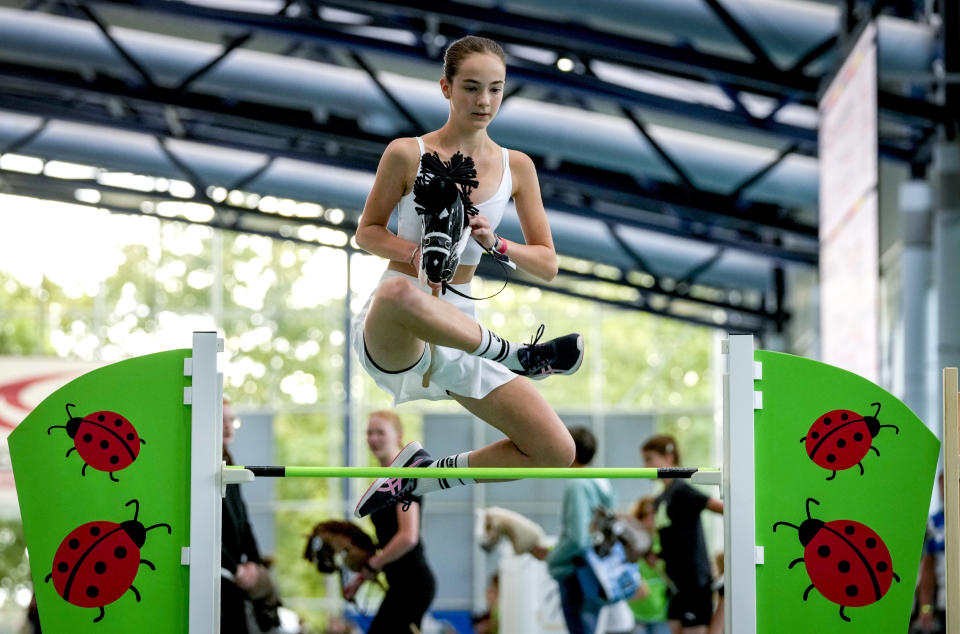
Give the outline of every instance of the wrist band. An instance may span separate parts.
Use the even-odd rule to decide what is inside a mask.
[[[922,614],[929,614],[933,612],[933,606],[930,604],[924,604],[920,606],[919,611]]]
[[[497,253],[502,254],[506,253],[507,249],[507,240],[503,239],[498,235],[496,235],[497,240],[495,243],[493,248]]]
[[[409,266],[414,266],[414,262],[417,254],[420,249],[420,248],[419,244],[414,250],[411,255],[408,261]]]

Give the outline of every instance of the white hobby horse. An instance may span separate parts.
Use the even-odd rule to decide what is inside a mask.
[[[486,552],[490,552],[502,538],[506,538],[511,544],[515,553],[519,555],[530,552],[535,546],[546,546],[545,533],[539,525],[528,518],[514,511],[499,507],[488,507],[484,509],[477,509],[477,536],[481,546]]]

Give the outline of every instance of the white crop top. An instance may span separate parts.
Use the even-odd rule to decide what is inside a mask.
[[[495,231],[501,220],[512,191],[512,179],[509,164],[509,156],[507,148],[502,148],[503,168],[503,175],[499,186],[495,193],[488,199],[478,204],[474,201],[474,206],[488,219],[492,230]],[[419,243],[422,229],[420,220],[417,214],[412,190],[407,195],[403,196],[397,204],[398,222],[398,228],[397,235],[404,239]],[[483,252],[479,244],[471,238],[460,260],[460,264],[467,265],[477,265]],[[420,137],[416,137],[420,150],[421,157],[425,152],[424,144]],[[417,176],[421,173],[419,166]]]

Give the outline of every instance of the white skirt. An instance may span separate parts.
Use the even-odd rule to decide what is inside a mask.
[[[451,399],[449,393],[479,399],[484,397],[496,388],[509,382],[519,376],[500,363],[472,355],[462,350],[441,346],[435,346],[425,345],[424,352],[419,361],[408,369],[394,372],[381,369],[370,356],[364,343],[364,323],[376,291],[373,291],[352,324],[352,347],[359,360],[360,364],[379,386],[393,397],[396,404],[418,399],[437,400]],[[472,319],[477,320],[474,301],[449,292],[439,297],[456,307]],[[412,277],[396,271],[386,270],[377,285],[392,277],[402,276],[426,293],[431,294],[431,289]],[[450,285],[462,293],[469,294],[470,284]],[[430,384],[425,389],[422,385],[422,376],[431,368]]]

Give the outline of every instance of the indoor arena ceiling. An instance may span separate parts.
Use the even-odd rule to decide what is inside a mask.
[[[0,0],[0,192],[96,205],[119,213],[148,214],[309,242],[337,244],[337,230],[351,235],[382,151],[389,139],[439,128],[447,114],[437,83],[443,46],[466,33],[490,36],[506,46],[509,88],[490,135],[498,142],[529,153],[536,162],[561,261],[561,275],[550,289],[731,330],[767,333],[784,323],[785,269],[817,266],[816,96],[867,11],[879,14],[880,153],[922,171],[930,159],[931,141],[945,113],[932,97],[932,73],[941,49],[936,21],[914,12],[914,1],[839,3],[775,0],[503,0],[460,2],[352,0]],[[504,222],[504,235],[520,238],[516,220]],[[152,177],[131,187],[123,172]],[[169,182],[189,183],[176,192]]]

